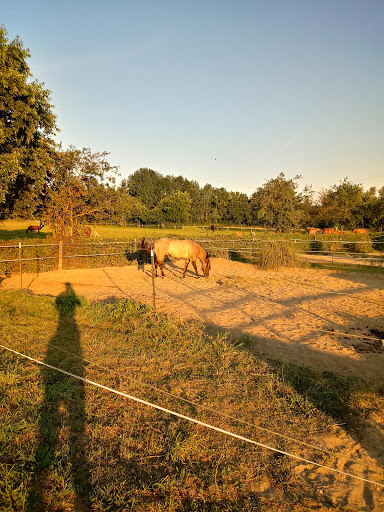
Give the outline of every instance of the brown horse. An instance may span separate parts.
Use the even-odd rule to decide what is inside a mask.
[[[40,220],[40,225],[31,225],[27,228],[26,233],[28,233],[30,231],[38,231],[40,234],[40,231],[44,226]]]
[[[160,239],[154,242],[153,246],[156,258],[155,259],[156,278],[157,276],[157,268],[160,266],[162,277],[165,277],[163,267],[164,259],[166,255],[179,259],[185,259],[185,266],[183,274],[184,279],[190,260],[191,261],[197,275],[199,278],[196,262],[196,258],[200,259],[205,278],[209,276],[210,262],[208,255],[204,248],[196,242],[192,240],[177,240],[166,238],[164,239]],[[143,239],[141,244],[141,248],[144,252],[149,253],[151,249],[151,245]]]

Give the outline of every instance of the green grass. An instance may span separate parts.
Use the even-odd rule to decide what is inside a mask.
[[[261,511],[302,512],[317,508],[320,502],[325,509],[339,510],[327,497],[293,471],[295,463],[292,459],[244,443],[128,400],[48,369],[5,351],[0,351],[0,510],[40,510],[229,511]],[[29,295],[25,292],[0,292],[0,326],[3,344],[50,364],[187,415],[328,465],[335,464],[331,456],[254,428],[254,424],[321,446],[323,438],[342,434],[341,423],[352,435],[360,419],[383,410],[384,397],[371,386],[359,381],[260,358],[247,352],[247,337],[234,345],[224,336],[209,337],[200,323],[185,324],[171,317],[154,313],[150,307],[131,301],[94,304],[79,299],[68,284],[67,291],[54,299]],[[272,488],[265,496],[258,491],[261,486]]]
[[[365,265],[353,264],[347,264],[327,262],[322,263],[314,262],[305,262],[305,266],[309,268],[331,270],[362,273],[384,275],[384,267],[382,266]]]

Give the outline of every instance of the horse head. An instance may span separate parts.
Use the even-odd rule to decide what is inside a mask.
[[[204,275],[205,277],[209,277],[209,273],[211,268],[210,260],[207,253],[207,257],[205,263],[203,261],[202,264]]]
[[[143,238],[140,245],[140,249],[144,252],[148,254],[150,253],[151,249],[151,245],[143,236]]]

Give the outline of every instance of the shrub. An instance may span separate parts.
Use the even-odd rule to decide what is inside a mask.
[[[282,242],[268,241],[263,243],[261,249],[261,268],[268,270],[276,270],[282,267],[291,267],[296,266],[296,249],[293,243],[286,242]]]

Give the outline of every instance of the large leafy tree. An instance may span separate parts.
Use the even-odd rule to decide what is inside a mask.
[[[105,212],[108,219],[123,226],[130,222],[145,221],[147,216],[147,208],[137,199],[129,194],[125,188],[120,187],[116,189],[111,188],[108,193],[108,207]]]
[[[148,168],[141,168],[128,177],[128,181],[122,182],[123,187],[127,188],[128,192],[134,197],[138,199],[148,208],[154,208],[163,197],[162,186],[164,179],[161,174]]]
[[[322,224],[329,226],[336,225],[347,229],[357,227],[363,227],[364,216],[363,213],[363,187],[359,184],[354,184],[346,178],[343,181],[327,190],[322,191],[320,199],[321,203],[319,210],[319,214]]]
[[[292,179],[287,179],[284,173],[280,173],[277,177],[268,181],[253,194],[251,200],[253,217],[254,223],[259,223],[265,226],[274,228],[278,231],[287,231],[299,225],[300,218],[299,207],[301,198],[297,191],[297,180],[301,177],[297,176]]]
[[[243,193],[237,192],[230,192],[229,195],[228,210],[228,214],[229,220],[236,224],[248,224],[250,219],[250,210],[249,199],[247,195]]]
[[[169,222],[172,222],[180,224],[186,223],[189,220],[191,211],[192,201],[188,193],[186,192],[176,191],[161,200],[158,206],[159,214],[159,218]]]
[[[0,200],[2,216],[12,214],[15,210],[19,213],[29,213],[36,205],[36,201],[44,187],[46,176],[52,165],[52,153],[54,149],[54,143],[52,137],[57,130],[56,123],[56,117],[53,113],[50,101],[50,93],[43,85],[33,78],[26,60],[31,56],[18,37],[10,42],[5,27],[0,27]]]
[[[49,176],[49,181],[44,204],[44,219],[52,228],[57,238],[64,239],[70,237],[77,231],[83,220],[110,211],[110,196],[104,182],[113,181],[113,175],[116,171],[115,167],[110,165],[106,159],[108,153],[92,153],[87,147],[81,150],[71,147],[64,151],[57,151],[53,158],[53,166]]]

